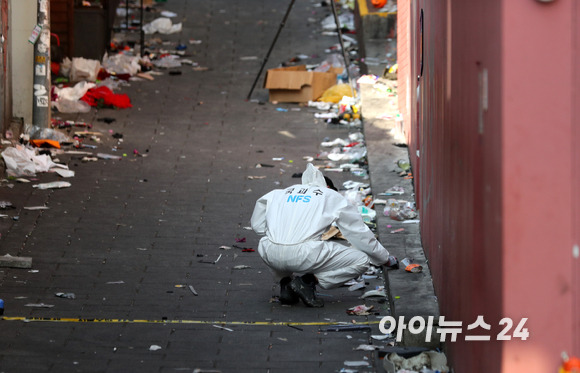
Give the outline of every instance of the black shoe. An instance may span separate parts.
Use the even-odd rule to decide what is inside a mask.
[[[279,300],[281,304],[288,305],[292,305],[298,303],[300,299],[298,295],[291,289],[289,285],[292,280],[290,277],[284,277],[280,282],[280,295]]]
[[[315,287],[315,283],[308,283],[304,281],[301,277],[297,277],[291,281],[289,287],[298,295],[305,305],[312,307],[324,307],[324,302],[316,297]]]
[[[292,289],[289,285],[292,280],[290,277],[284,277],[280,282],[280,295],[279,299],[281,304],[295,304],[299,302],[300,298]]]

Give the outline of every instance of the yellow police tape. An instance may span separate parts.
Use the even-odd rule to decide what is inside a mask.
[[[264,326],[323,326],[346,325],[366,325],[379,324],[381,321],[365,321],[353,323],[335,322],[285,322],[263,321],[215,321],[193,320],[157,320],[135,319],[118,319],[96,318],[62,318],[40,317],[13,317],[1,316],[0,320],[9,321],[38,322],[76,323],[129,323],[152,324],[180,324],[237,325]]]

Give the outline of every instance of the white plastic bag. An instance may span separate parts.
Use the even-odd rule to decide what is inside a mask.
[[[54,163],[48,155],[38,155],[35,150],[19,145],[15,147],[9,147],[2,152],[1,154],[5,161],[7,174],[10,176],[18,177],[23,176],[36,176],[36,172],[45,172],[54,167],[68,168],[67,166]]]
[[[77,82],[85,80],[93,82],[97,80],[98,73],[101,67],[101,63],[97,60],[91,60],[80,57],[76,57],[72,59],[72,64],[70,72],[70,80],[73,82]]]
[[[134,75],[141,71],[141,67],[139,64],[139,57],[135,56],[130,56],[123,54],[117,54],[110,57],[106,54],[103,58],[102,66],[110,73],[121,74],[127,74]]]
[[[182,23],[172,24],[171,19],[165,17],[161,17],[156,19],[150,23],[143,26],[143,30],[145,34],[153,34],[156,32],[163,34],[170,34],[180,32],[182,28]]]
[[[51,104],[54,107],[60,112],[65,113],[88,113],[92,108],[85,102],[80,100],[87,92],[90,89],[97,85],[94,83],[90,83],[82,80],[73,87],[69,87],[61,88],[55,87],[54,92],[57,97]]]

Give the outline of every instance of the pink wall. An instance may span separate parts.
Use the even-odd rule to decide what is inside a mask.
[[[572,120],[573,135],[571,136],[572,146],[574,152],[572,164],[573,176],[573,223],[573,253],[574,260],[572,265],[573,277],[573,290],[574,296],[573,315],[576,314],[576,318],[573,322],[572,334],[574,336],[573,346],[576,356],[580,356],[580,317],[577,316],[580,312],[580,261],[578,257],[580,249],[580,192],[580,156],[580,147],[576,145],[580,143],[580,127],[577,119]],[[579,66],[580,62],[580,7],[575,1],[573,4],[574,11],[573,16],[573,27],[575,31],[573,38],[573,48],[574,56],[572,66]],[[572,101],[573,113],[572,118],[576,118],[580,118],[580,72],[578,68],[574,69]]]
[[[573,71],[573,20],[575,15],[576,0],[558,0],[550,4],[544,4],[534,1],[503,1],[501,22],[504,29],[502,48],[502,68],[504,77],[501,92],[504,104],[502,112],[503,152],[503,214],[504,226],[504,315],[514,317],[529,316],[529,327],[534,336],[527,342],[505,344],[504,349],[506,357],[503,361],[504,371],[525,371],[546,372],[555,370],[560,351],[572,349],[573,302],[572,261],[573,207],[572,192],[573,120],[572,113]],[[557,175],[551,174],[550,169],[556,171]],[[580,311],[576,309],[576,319]]]
[[[475,1],[445,0],[398,0],[399,13],[409,12],[408,22],[399,20],[398,36],[407,33],[410,39],[398,42],[399,64],[400,104],[409,136],[409,150],[413,163],[418,203],[421,209],[422,235],[442,313],[449,319],[464,321],[464,328],[482,314],[487,323],[494,325],[492,342],[449,342],[447,352],[457,372],[547,372],[556,370],[561,350],[578,351],[579,284],[578,279],[578,260],[572,260],[573,233],[578,243],[580,204],[578,194],[571,194],[580,186],[578,145],[580,134],[571,124],[580,110],[579,97],[573,95],[574,81],[580,87],[578,74],[572,68],[574,55],[580,62],[580,44],[572,54],[573,35],[578,35],[578,26],[571,22],[580,11],[574,0],[557,0],[552,4],[542,4],[536,1],[485,0]],[[517,323],[525,316],[531,336],[527,341],[495,342],[502,317],[511,317]],[[424,66],[418,94],[416,86],[419,62],[419,10],[424,10]],[[572,275],[574,265],[576,269],[575,283]],[[572,223],[574,210],[577,224]]]

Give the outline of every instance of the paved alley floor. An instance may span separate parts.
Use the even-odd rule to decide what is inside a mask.
[[[388,303],[382,299],[360,298],[364,290],[350,291],[345,287],[320,293],[326,304],[322,309],[280,305],[274,298],[280,290],[256,252],[241,250],[257,247],[259,237],[248,228],[255,201],[266,192],[300,182],[291,176],[306,169],[306,157],[317,157],[323,139],[345,138],[360,129],[326,123],[313,117],[318,110],[295,104],[270,104],[261,78],[250,102],[245,99],[285,12],[288,3],[254,0],[237,2],[169,0],[158,7],[179,14],[173,22],[184,22],[181,33],[161,36],[169,50],[179,44],[188,45],[185,56],[207,70],[186,65],[172,70],[182,72],[176,76],[165,70],[152,81],[133,81],[118,91],[130,95],[132,109],[93,109],[89,114],[52,115],[94,124],[90,131],[101,133],[97,152],[120,155],[122,160],[83,161],[83,154],[58,155],[76,174],[70,188],[41,190],[32,187],[33,183],[60,180],[56,174],[38,174],[38,181],[1,188],[2,200],[10,200],[17,208],[12,214],[19,219],[1,219],[0,255],[32,257],[32,269],[0,268],[0,296],[5,302],[4,320],[0,320],[0,372],[315,372],[383,372],[377,351],[356,350],[359,345],[386,345],[370,337],[380,334],[377,323],[388,314]],[[300,54],[313,56],[304,63],[318,63],[325,59],[325,50],[338,43],[336,37],[321,35],[320,21],[331,13],[329,7],[320,7],[317,0],[296,2],[265,68],[271,68]],[[362,304],[375,306],[369,316],[348,316],[346,309]],[[361,178],[345,172],[328,174],[338,187],[346,180],[365,181]],[[354,322],[370,330],[326,331],[330,327]],[[370,279],[366,291],[385,284],[381,271],[377,279]],[[24,206],[48,206],[48,210],[24,210]],[[75,299],[56,297],[58,293],[75,293]],[[275,166],[255,168],[258,163]],[[111,134],[122,134],[122,142]],[[102,118],[115,118],[110,124]]]

